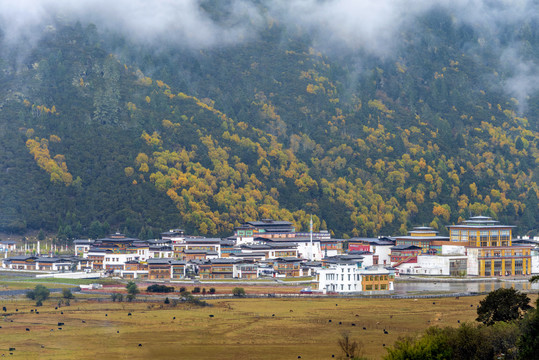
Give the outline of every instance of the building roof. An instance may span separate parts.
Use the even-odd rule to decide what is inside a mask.
[[[68,262],[72,262],[68,259],[66,259],[51,257],[40,257],[36,259],[36,262],[45,263],[53,263]]]
[[[159,235],[164,236],[177,236],[185,234],[183,229],[171,229],[171,230],[164,232],[163,232]]]
[[[296,257],[280,257],[273,259],[273,260],[285,262],[299,262],[304,260]]]
[[[244,260],[241,259],[233,258],[228,257],[230,258],[223,258],[211,259],[208,261],[212,264],[235,264],[240,263]]]
[[[13,245],[17,244],[17,242],[12,240],[3,240],[5,241],[0,241],[0,244],[9,245]]]
[[[37,257],[36,256],[28,255],[18,255],[14,256],[3,259],[5,261],[9,260],[10,261],[17,261],[33,259],[37,259]]]
[[[186,264],[186,262],[175,259],[169,258],[151,258],[147,260],[147,263],[150,265],[157,265],[161,264],[163,265],[167,264],[172,265],[177,265]]]
[[[286,221],[282,221],[270,219],[263,219],[260,221],[249,221],[244,224],[246,224],[251,225],[257,227],[291,227],[293,223]]]
[[[220,244],[221,240],[220,238],[214,238],[194,237],[188,237],[186,238],[185,239],[185,243],[209,243]]]
[[[398,240],[408,240],[419,241],[430,240],[449,241],[450,239],[449,237],[443,236],[412,236],[409,235],[405,236],[396,236],[395,239]]]
[[[361,261],[365,258],[361,255],[353,254],[350,254],[346,255],[339,255],[325,258],[322,260],[326,263],[335,264],[356,264],[359,262],[363,262]]]
[[[391,247],[392,252],[393,251],[398,250],[396,251],[405,250],[420,250],[423,248],[413,245],[398,245]]]
[[[387,237],[375,238],[354,237],[348,240],[349,243],[358,242],[368,243],[369,245],[384,246],[394,245],[395,241],[396,240]]]
[[[266,254],[263,252],[254,252],[250,253],[237,253],[230,256],[228,257],[237,257],[235,258],[244,257],[265,257]]]
[[[95,241],[96,240],[88,239],[75,239],[73,242],[73,244],[78,245],[90,245],[94,243]]]
[[[446,226],[451,229],[452,228],[467,228],[471,227],[478,228],[486,227],[491,228],[513,228],[516,226],[508,225],[498,225],[498,221],[494,220],[490,217],[484,216],[474,216],[469,219],[462,222],[462,224],[454,225],[450,225]]]

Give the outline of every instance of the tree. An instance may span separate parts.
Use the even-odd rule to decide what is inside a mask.
[[[245,292],[244,288],[238,287],[234,287],[236,288],[233,288],[232,292],[234,296],[241,297],[245,296]]]
[[[520,328],[521,334],[520,338],[518,342],[519,354],[520,358],[525,359],[531,359],[537,357],[537,349],[539,349],[539,310],[535,309],[529,311],[523,319],[520,324]]]
[[[140,292],[138,288],[138,287],[134,281],[129,281],[126,286],[127,292],[128,293],[127,298],[128,301],[133,301],[136,297],[136,295]]]
[[[42,306],[42,302],[49,298],[50,294],[50,293],[49,289],[42,285],[36,285],[34,289],[27,292],[26,296],[30,299],[31,299],[36,301],[36,306]]]
[[[68,299],[73,299],[74,297],[70,289],[66,288],[65,287],[62,291],[62,294],[63,298]]]
[[[525,294],[521,293],[514,289],[505,289],[501,288],[491,292],[481,301],[477,311],[478,316],[476,321],[482,322],[488,326],[492,325],[499,321],[508,321],[520,319],[527,310],[531,308],[529,304],[530,300]]]
[[[350,337],[350,332],[343,332],[340,339],[338,339],[338,344],[344,354],[346,358],[359,359],[361,351],[361,344],[356,341],[353,341]]]

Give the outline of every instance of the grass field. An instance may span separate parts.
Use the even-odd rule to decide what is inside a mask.
[[[37,315],[29,311],[36,308],[26,299],[1,300],[0,305],[8,307],[0,324],[0,354],[8,356],[12,347],[13,358],[52,359],[93,359],[97,358],[116,359],[178,358],[187,359],[298,359],[331,359],[333,353],[337,359],[341,356],[337,341],[345,330],[354,338],[362,342],[365,356],[375,359],[381,358],[386,352],[383,344],[390,347],[399,336],[418,334],[431,325],[458,326],[458,321],[475,321],[476,306],[483,297],[460,297],[462,298],[415,299],[245,299],[213,300],[210,307],[200,308],[182,304],[175,307],[158,303],[119,303],[76,300],[71,302],[71,306],[55,309],[57,299],[47,300]],[[64,323],[59,331],[58,321]]]

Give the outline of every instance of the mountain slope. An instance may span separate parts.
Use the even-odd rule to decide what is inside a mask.
[[[537,199],[537,118],[538,92],[529,92],[523,102],[511,97],[504,88],[518,74],[500,61],[500,37],[530,51],[524,53],[528,61],[537,61],[537,34],[526,30],[535,25],[501,28],[499,39],[485,39],[479,30],[451,21],[451,16],[437,9],[421,18],[419,31],[400,34],[400,45],[391,56],[377,57],[369,54],[318,49],[309,34],[270,20],[251,41],[197,51],[171,46],[158,50],[133,44],[128,39],[101,35],[96,27],[57,23],[29,53],[2,50],[2,91],[0,172],[1,228],[10,232],[43,229],[68,237],[117,229],[144,236],[177,224],[199,234],[229,234],[233,227],[245,220],[268,217],[294,221],[299,229],[307,229],[311,213],[316,227],[329,228],[338,236],[396,234],[416,225],[431,225],[445,232],[445,225],[474,214],[490,215],[506,223],[518,224],[520,233],[536,229],[539,210]]]

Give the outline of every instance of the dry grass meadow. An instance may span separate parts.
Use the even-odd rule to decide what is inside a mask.
[[[363,354],[369,358],[380,359],[386,352],[383,344],[390,347],[399,336],[419,334],[429,326],[458,326],[458,321],[475,321],[476,306],[483,297],[416,299],[311,298],[305,299],[245,299],[211,300],[211,307],[195,307],[183,304],[174,306],[156,302],[117,303],[88,300],[79,297],[68,306],[55,309],[58,299],[49,299],[38,309],[39,314],[31,313],[34,304],[25,299],[0,300],[0,305],[7,307],[0,325],[0,353],[11,358],[38,359],[250,359],[319,359],[338,358],[342,355],[337,342],[344,330],[363,345]]]

